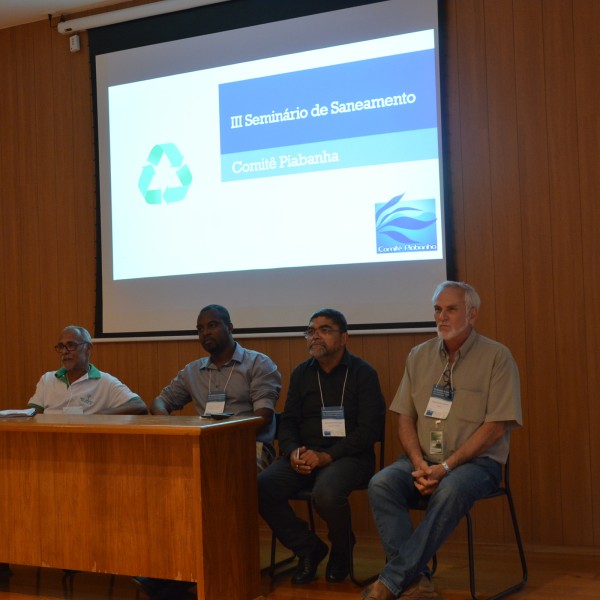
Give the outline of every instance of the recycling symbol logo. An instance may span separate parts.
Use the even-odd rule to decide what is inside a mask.
[[[155,144],[148,157],[148,164],[143,167],[138,186],[147,204],[159,204],[164,200],[167,204],[184,200],[192,181],[192,174],[187,165],[183,164],[183,157],[176,145],[171,143]],[[171,184],[163,188],[152,187],[156,180],[159,163],[165,156],[173,172]],[[178,180],[179,185],[175,184]]]

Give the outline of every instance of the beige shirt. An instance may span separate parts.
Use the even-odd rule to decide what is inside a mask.
[[[507,421],[508,425],[505,436],[480,455],[505,464],[508,455],[510,430],[522,425],[519,373],[515,362],[509,350],[501,344],[473,331],[458,351],[452,374],[452,383],[455,391],[450,411],[445,421],[424,416],[434,385],[438,382],[447,365],[448,355],[441,339],[435,338],[415,347],[410,351],[402,381],[390,407],[392,411],[415,419],[419,441],[424,456],[429,462],[440,463],[465,443],[480,425],[486,422]],[[443,454],[430,454],[431,435],[432,431],[443,431]]]

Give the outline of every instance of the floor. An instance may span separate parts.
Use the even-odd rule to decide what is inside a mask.
[[[67,599],[96,600],[103,599],[122,600],[145,599],[129,577],[90,573],[65,574],[62,570],[11,565],[13,576],[0,578],[0,600],[38,600]],[[600,600],[600,555],[580,553],[559,554],[548,549],[527,549],[529,581],[525,589],[513,595],[512,599],[525,598],[531,600]],[[319,569],[319,578],[312,584],[305,586],[291,586],[288,575],[273,582],[264,572],[261,581],[261,593],[266,600],[359,600],[361,590],[348,581],[341,584],[328,584],[324,579],[324,562]],[[511,548],[500,546],[479,546],[477,550],[478,592],[482,600],[486,599],[500,587],[514,583],[519,566]],[[468,565],[465,545],[456,543],[447,543],[440,553],[438,570],[435,577],[436,588],[445,600],[466,600],[470,598],[468,580]],[[384,562],[379,542],[375,539],[357,545],[357,577],[365,577],[378,571]],[[261,540],[261,565],[266,566],[268,561],[268,538]]]

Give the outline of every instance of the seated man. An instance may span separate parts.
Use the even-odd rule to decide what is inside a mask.
[[[282,456],[259,476],[259,511],[282,544],[301,558],[292,579],[293,584],[305,584],[314,580],[318,565],[328,553],[328,547],[293,511],[287,500],[302,489],[311,488],[315,509],[328,525],[331,552],[326,571],[326,579],[332,583],[343,581],[348,576],[353,542],[348,496],[355,489],[367,484],[374,471],[375,463],[374,444],[381,436],[384,427],[385,405],[376,371],[367,363],[346,350],[348,336],[346,319],[338,310],[322,309],[313,314],[305,335],[310,359],[302,363],[293,371],[279,432],[279,445]]]
[[[200,343],[210,356],[198,359],[186,365],[152,402],[151,413],[161,415],[167,415],[192,401],[198,414],[230,412],[237,416],[259,416],[264,420],[257,432],[257,467],[259,471],[265,468],[274,457],[273,442],[275,431],[274,410],[281,391],[281,376],[274,362],[264,354],[244,348],[233,339],[233,327],[228,310],[221,305],[208,305],[200,311],[197,321],[197,327]],[[134,581],[154,600],[165,600],[182,595],[195,584],[190,582],[143,577],[135,577]]]
[[[244,348],[233,339],[233,327],[228,310],[221,305],[208,305],[201,310],[197,320],[197,327],[200,343],[210,356],[198,359],[186,365],[152,402],[151,407],[152,414],[167,415],[192,401],[198,414],[230,412],[237,416],[259,416],[264,420],[257,433],[257,466],[260,471],[271,462],[274,454],[272,444],[275,432],[274,412],[281,388],[281,376],[274,362],[264,354]]]
[[[473,327],[479,311],[480,301],[477,292],[468,284],[446,281],[438,286],[433,295],[434,314],[439,336],[417,346],[409,353],[402,382],[389,409],[399,414],[399,436],[405,455],[373,477],[369,486],[369,497],[375,520],[388,560],[377,582],[363,591],[362,600],[392,600],[398,598],[433,600],[441,597],[435,592],[427,567],[428,563],[476,500],[496,490],[502,479],[502,465],[508,457],[510,431],[522,424],[518,370],[512,355],[506,347],[477,333]],[[424,496],[428,501],[425,516],[418,528],[413,530],[408,508]]]
[[[60,370],[45,373],[38,382],[35,393],[28,403],[28,408],[35,408],[37,413],[92,414],[117,414],[128,415],[147,414],[147,407],[141,398],[110,374],[99,371],[89,360],[93,346],[90,334],[85,328],[77,326],[68,326],[62,332],[55,347],[56,352],[60,354],[62,366]]]

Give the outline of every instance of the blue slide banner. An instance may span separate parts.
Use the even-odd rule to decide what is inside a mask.
[[[437,127],[435,60],[434,49],[402,54],[228,83],[219,85],[220,131],[221,155],[285,146],[295,146],[321,141],[352,138],[404,131]]]

